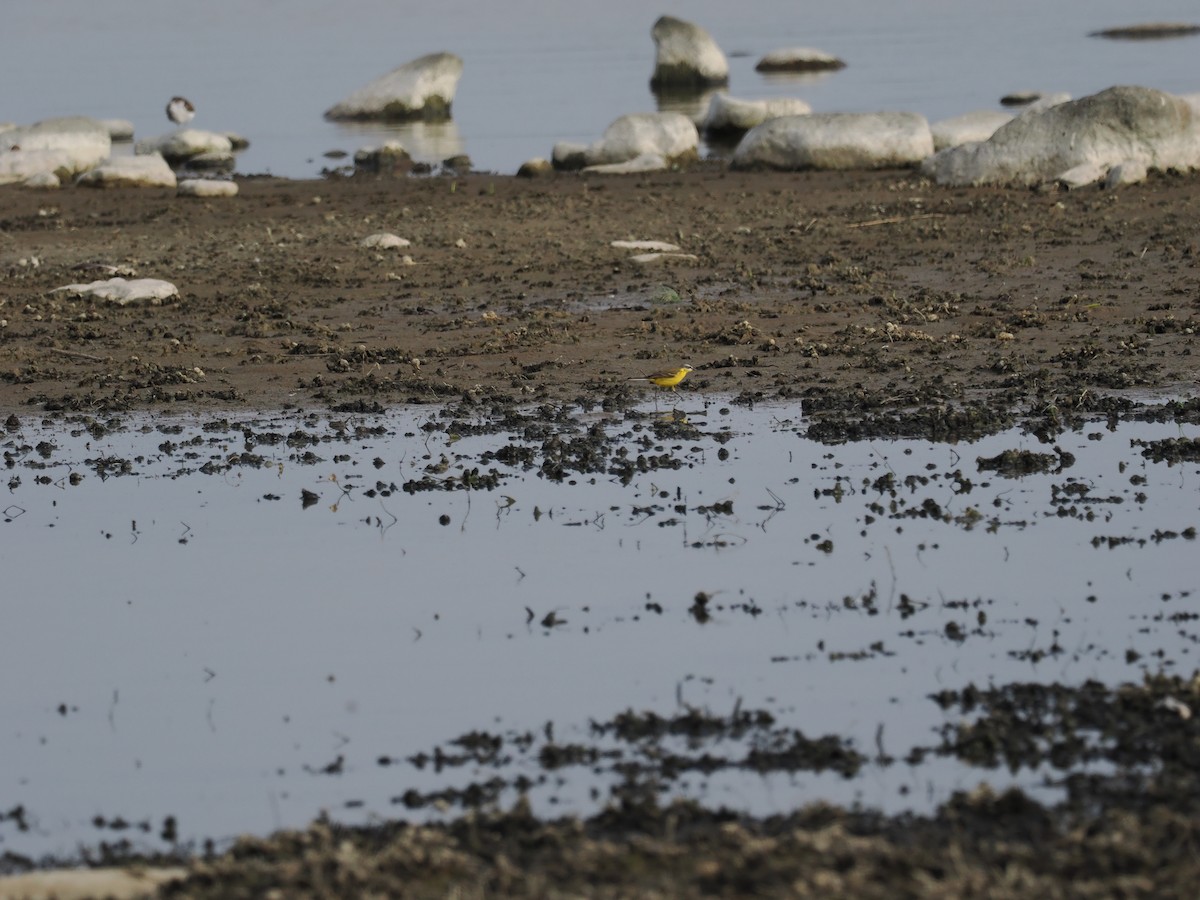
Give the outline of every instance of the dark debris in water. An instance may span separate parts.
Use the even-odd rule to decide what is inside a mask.
[[[520,793],[534,785],[544,785],[549,774],[580,767],[592,776],[609,777],[613,797],[658,796],[671,792],[671,785],[689,773],[711,774],[731,769],[759,774],[832,771],[848,779],[856,774],[868,760],[848,741],[831,734],[811,739],[798,729],[782,726],[768,711],[741,709],[740,704],[727,716],[689,707],[673,716],[627,710],[606,721],[592,721],[588,741],[571,742],[555,739],[555,728],[548,723],[540,734],[532,732],[501,734],[473,731],[427,753],[419,753],[408,760],[414,767],[439,772],[462,768],[541,769],[541,773],[489,778],[468,788],[441,789],[429,792],[405,791],[401,800],[409,809],[451,803],[470,809],[475,803],[494,804],[506,791]],[[381,765],[393,765],[393,758],[386,755],[377,758]]]

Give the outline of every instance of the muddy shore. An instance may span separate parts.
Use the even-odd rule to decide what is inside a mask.
[[[627,178],[561,176],[540,180],[487,176],[314,181],[244,180],[231,200],[189,200],[156,190],[38,192],[6,187],[0,229],[0,406],[9,410],[107,412],[134,409],[364,408],[480,396],[539,402],[602,396],[645,372],[686,362],[696,368],[686,387],[697,391],[804,400],[809,412],[851,407],[861,413],[917,406],[979,403],[1020,414],[1052,407],[1081,410],[1113,390],[1185,392],[1195,384],[1197,178],[1167,175],[1119,192],[937,188],[906,173],[735,173],[701,166],[694,171]],[[178,285],[181,300],[157,307],[123,308],[51,292],[60,286],[109,277],[104,265],[128,277],[164,278]],[[610,243],[623,238],[677,243],[683,255],[640,263]],[[363,248],[362,238],[387,231],[413,243],[396,251]]]
[[[689,171],[625,178],[561,176],[530,180],[486,175],[296,182],[251,178],[229,200],[193,200],[166,192],[0,189],[0,408],[18,419],[151,412],[309,410],[365,415],[408,403],[619,405],[653,389],[630,378],[685,363],[696,368],[680,390],[802,404],[812,435],[830,442],[875,434],[955,440],[1022,423],[1047,438],[1073,420],[1145,414],[1196,422],[1197,231],[1200,179],[1168,174],[1117,192],[938,188],[909,173],[735,173],[703,164]],[[1185,896],[1196,879],[1195,749],[1200,724],[1163,703],[1198,691],[1195,681],[1161,679],[1136,688],[946,696],[947,707],[987,710],[983,726],[951,751],[1005,757],[1012,733],[1034,735],[1025,748],[1076,766],[1079,731],[1104,735],[1112,775],[1070,775],[1064,804],[1048,809],[1018,792],[960,795],[930,816],[885,817],[865,811],[816,807],[761,821],[684,804],[668,805],[634,785],[588,821],[534,819],[524,808],[462,816],[446,826],[349,829],[326,823],[189,858],[190,879],[163,889],[170,896],[625,896]],[[53,291],[115,274],[175,282],[181,298],[158,306],[118,307]],[[669,240],[680,255],[639,262],[613,240]],[[363,247],[364,237],[391,232],[412,244],[392,251]],[[123,861],[120,845],[88,853],[93,864]],[[19,872],[37,861],[7,859],[0,871]]]

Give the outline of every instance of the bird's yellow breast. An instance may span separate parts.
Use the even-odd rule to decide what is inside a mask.
[[[670,372],[666,372],[648,376],[648,380],[660,387],[673,387],[679,384],[687,375],[691,371],[691,367],[682,367]]]

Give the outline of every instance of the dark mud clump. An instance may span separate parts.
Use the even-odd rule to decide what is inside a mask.
[[[165,889],[164,896],[195,898],[398,896],[423,898],[503,896],[514,897],[867,897],[1141,897],[1190,896],[1200,865],[1191,849],[1200,838],[1197,817],[1166,810],[1146,820],[1114,809],[1084,821],[1064,811],[1048,811],[1016,789],[999,795],[985,789],[957,796],[931,816],[892,818],[819,806],[756,821],[689,803],[618,805],[588,819],[541,820],[520,804],[505,813],[477,813],[447,824],[419,826],[397,823],[371,828],[348,828],[321,821],[302,831],[240,840],[226,855],[193,863],[189,879]]]

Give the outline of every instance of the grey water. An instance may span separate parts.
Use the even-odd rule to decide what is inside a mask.
[[[21,808],[27,831],[0,817],[0,851],[36,855],[118,837],[93,821],[177,822],[180,839],[217,838],[304,824],[322,812],[349,823],[411,815],[393,798],[491,776],[492,771],[438,772],[405,762],[470,731],[534,732],[553,722],[559,740],[588,742],[588,725],[626,711],[763,709],[809,736],[842,735],[864,754],[933,745],[948,716],[928,697],[939,690],[1024,680],[1065,683],[1139,681],[1145,672],[1189,673],[1196,669],[1194,530],[1200,517],[1200,465],[1151,462],[1139,442],[1200,435],[1196,426],[1100,423],[1059,436],[1056,451],[1017,429],[973,442],[875,441],[829,445],[810,440],[799,408],[686,403],[696,437],[655,440],[650,425],[578,411],[574,427],[601,427],[632,454],[670,455],[682,464],[624,478],[596,472],[554,480],[534,469],[480,458],[506,444],[538,451],[542,440],[447,427],[438,409],[399,410],[380,417],[278,416],[249,420],[126,416],[105,426],[33,421],[0,437],[7,469],[0,514],[4,622],[0,642],[0,812]],[[767,815],[820,799],[890,810],[923,809],[979,782],[1013,783],[1053,800],[1040,773],[986,772],[932,757],[919,765],[868,766],[858,776],[724,774],[674,790],[705,802]],[[608,787],[585,770],[530,791],[535,810],[556,814],[594,811]],[[1006,450],[1067,454],[1061,471],[1005,478],[977,462]],[[403,490],[406,482],[452,486],[473,468],[496,473],[493,486],[472,490]],[[698,593],[710,597],[706,622],[691,611]],[[161,847],[153,832],[134,838]]]
[[[308,179],[341,162],[323,155],[398,139],[420,160],[433,163],[466,152],[477,169],[511,175],[527,158],[548,157],[556,140],[594,141],[617,116],[661,108],[648,85],[655,55],[649,29],[660,14],[673,14],[707,28],[731,60],[730,94],[747,99],[797,95],[821,112],[900,110],[922,113],[932,121],[978,109],[997,108],[1000,96],[1019,90],[1065,91],[1079,97],[1116,84],[1136,84],[1184,94],[1200,91],[1195,59],[1200,37],[1155,41],[1113,41],[1088,37],[1092,31],[1144,21],[1195,22],[1197,9],[1191,0],[1151,0],[1135,5],[1113,0],[990,3],[983,0],[857,0],[808,6],[782,0],[760,0],[747,4],[700,0],[651,7],[627,0],[588,5],[546,0],[517,0],[502,4],[455,0],[421,4],[378,0],[218,0],[202,4],[163,3],[158,0],[58,0],[6,5],[0,37],[0,121],[25,123],[63,114],[129,119],[140,138],[164,133],[169,126],[162,109],[173,94],[188,96],[199,107],[194,127],[242,133],[252,144],[238,162],[238,172]],[[450,123],[443,125],[341,126],[323,121],[322,112],[359,86],[420,55],[444,50],[459,54],[466,63]],[[821,78],[766,78],[753,71],[758,58],[775,48],[813,46],[844,58],[848,68]]]

